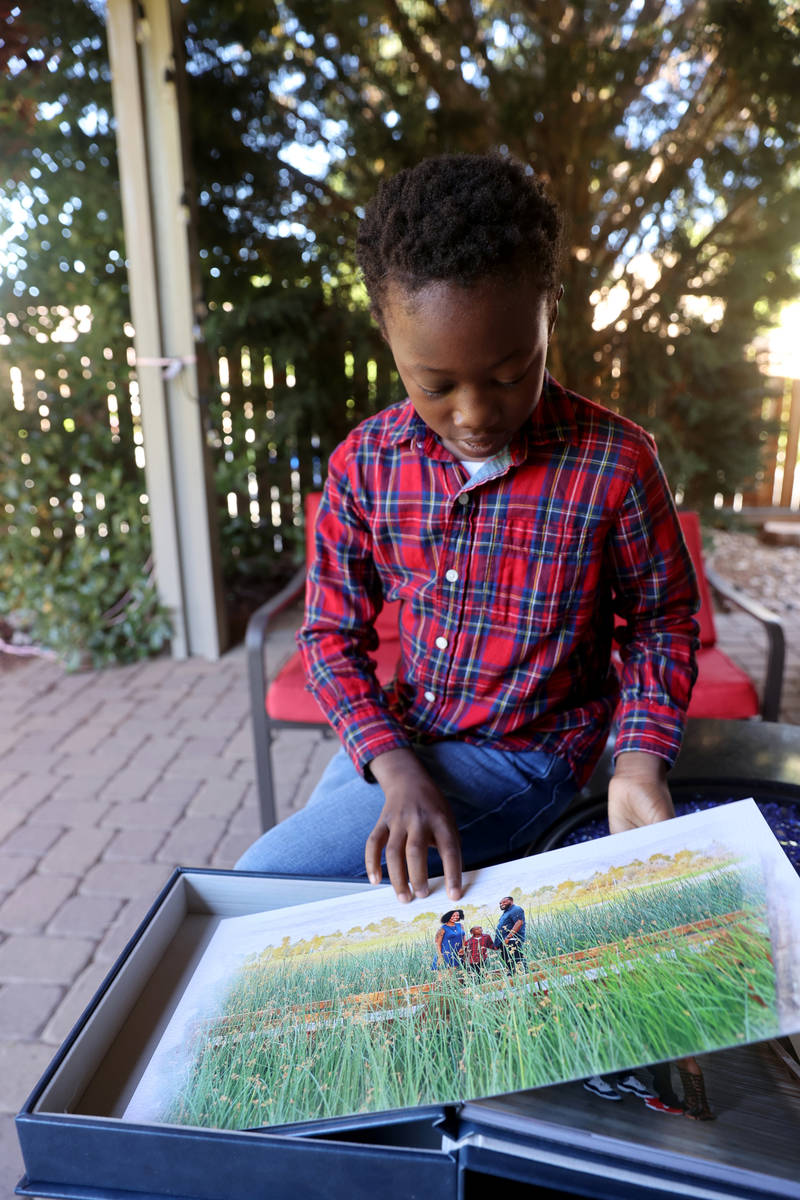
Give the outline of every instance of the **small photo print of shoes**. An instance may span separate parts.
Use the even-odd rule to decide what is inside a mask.
[[[645,1101],[655,1097],[655,1093],[633,1074],[628,1074],[616,1078],[614,1082],[617,1091],[630,1093]]]
[[[612,1101],[621,1101],[622,1097],[614,1086],[607,1080],[601,1076],[597,1075],[588,1078],[583,1081],[583,1087],[600,1098]]]
[[[653,1111],[668,1115],[684,1116],[684,1108],[666,1103],[657,1097],[647,1097],[644,1101],[645,1106]]]

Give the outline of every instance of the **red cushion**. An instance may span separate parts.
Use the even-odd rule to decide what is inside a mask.
[[[321,492],[310,492],[306,494],[304,510],[305,516],[305,541],[306,567],[310,566],[314,558],[315,550],[315,542],[314,538],[316,517],[322,494]]]
[[[305,688],[306,676],[299,653],[295,653],[281,669],[267,691],[266,709],[269,716],[279,720],[324,723],[325,718],[315,699]],[[378,680],[382,683],[387,683],[395,673],[400,654],[400,646],[395,623],[394,636],[384,639],[372,656],[376,663]]]
[[[679,516],[681,528],[696,572],[701,602],[699,611],[696,615],[700,627],[699,634],[701,646],[712,647],[716,644],[717,638],[713,617],[713,604],[710,589],[705,574],[703,563],[702,539],[698,514],[693,511],[680,511]]]
[[[688,710],[688,717],[695,718],[736,719],[756,716],[759,712],[759,698],[753,683],[747,674],[719,650],[713,647],[702,647],[698,652],[698,676]]]

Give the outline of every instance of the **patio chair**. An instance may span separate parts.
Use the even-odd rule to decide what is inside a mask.
[[[256,779],[263,830],[271,828],[276,821],[272,751],[273,730],[277,727],[322,729],[327,736],[335,737],[315,699],[305,688],[305,675],[299,653],[295,651],[280,668],[271,683],[267,684],[268,672],[267,659],[269,631],[277,615],[298,602],[304,596],[306,575],[314,554],[314,526],[321,493],[312,491],[304,499],[306,561],[282,590],[255,611],[248,622],[245,640],[255,749]],[[379,681],[384,684],[392,678],[400,655],[398,623],[399,602],[385,605],[376,622],[379,644],[374,656]]]
[[[738,719],[759,716],[766,721],[778,720],[784,661],[784,635],[780,620],[765,607],[736,589],[704,565],[698,514],[685,511],[679,517],[697,573],[701,592],[699,674],[689,710],[689,716]],[[299,601],[304,594],[306,571],[314,552],[313,528],[321,493],[311,493],[305,498],[306,562],[278,594],[259,608],[250,619],[245,637],[255,748],[256,777],[263,830],[275,825],[276,813],[272,759],[272,736],[277,727],[322,729],[334,736],[313,696],[305,688],[305,679],[299,652],[291,655],[268,685],[267,657],[270,627],[278,614]],[[755,618],[767,630],[768,648],[764,693],[761,702],[752,679],[717,647],[710,589]],[[392,677],[399,657],[398,603],[386,604],[377,621],[379,644],[375,657],[378,681],[385,683]]]
[[[686,544],[695,567],[702,604],[698,613],[700,647],[698,654],[698,676],[688,712],[691,718],[723,718],[738,719],[760,716],[763,721],[778,722],[779,716],[785,657],[785,638],[781,620],[771,610],[733,585],[704,562],[699,516],[692,511],[681,511],[679,517]],[[765,630],[767,642],[763,693],[761,699],[750,676],[718,648],[711,593],[716,593],[724,602],[740,609],[755,619]]]

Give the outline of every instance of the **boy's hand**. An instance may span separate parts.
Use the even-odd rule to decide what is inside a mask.
[[[674,817],[674,808],[666,780],[667,768],[666,762],[658,756],[644,752],[630,751],[619,754],[616,760],[615,771],[608,788],[608,814],[610,833],[616,833]]]
[[[399,900],[406,902],[412,898],[409,886],[417,898],[429,895],[427,867],[428,848],[434,847],[442,859],[447,895],[455,900],[462,896],[461,879],[462,864],[459,834],[448,803],[411,749],[399,748],[377,756],[369,765],[385,796],[384,808],[366,843],[365,864],[370,881],[377,884],[381,878],[381,852],[386,848],[386,861],[390,880]]]

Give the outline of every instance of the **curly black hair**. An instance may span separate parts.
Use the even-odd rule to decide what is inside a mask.
[[[461,909],[454,909],[452,910],[448,910],[440,917],[440,924],[446,924],[454,915],[458,915],[459,920],[464,920],[464,911]]]
[[[511,275],[534,280],[553,298],[558,290],[563,234],[562,214],[543,186],[519,161],[496,153],[483,154],[449,154],[428,158],[382,182],[366,209],[358,231],[356,250],[376,320],[382,325],[382,304],[387,284],[393,279],[411,294],[435,280],[451,282],[465,287],[484,279]]]

